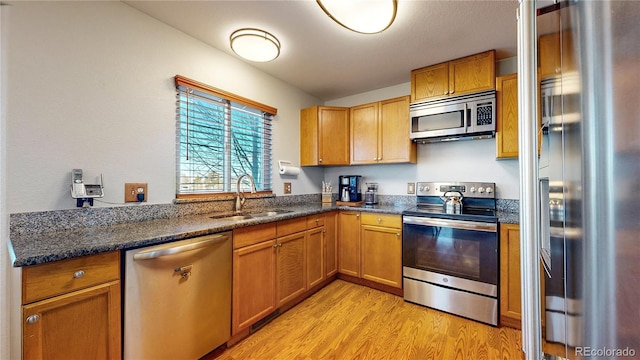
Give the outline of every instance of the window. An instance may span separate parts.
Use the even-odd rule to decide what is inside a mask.
[[[272,120],[277,111],[276,109],[211,87],[180,76],[176,76],[177,100],[177,197],[188,195],[235,192],[238,177],[246,173],[253,177],[258,191],[271,191],[271,165],[272,161],[271,136]]]

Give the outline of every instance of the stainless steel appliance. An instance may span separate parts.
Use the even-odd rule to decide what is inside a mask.
[[[341,201],[346,202],[357,202],[362,201],[361,184],[361,180],[362,176],[358,175],[345,175],[339,176],[339,180],[338,182],[339,186],[338,193]]]
[[[523,294],[523,348],[528,359],[585,358],[636,358],[640,353],[640,315],[638,311],[640,262],[640,179],[640,126],[637,118],[640,113],[640,21],[640,7],[633,1],[563,1],[535,10],[535,2],[521,1],[519,19],[519,127],[521,195],[520,203]],[[539,162],[537,154],[538,147],[537,104],[543,114],[543,141]],[[539,284],[540,262],[544,269],[544,299],[540,301]],[[552,57],[547,57],[550,47],[541,45],[543,39],[551,39]],[[544,67],[536,60],[549,59],[555,67]],[[544,311],[545,327],[541,332],[540,310]],[[536,103],[539,83],[542,94],[542,103]],[[540,80],[535,79],[538,70],[547,75]]]
[[[494,136],[496,127],[495,103],[496,99],[495,91],[488,91],[479,93],[463,95],[441,99],[410,104],[410,138],[417,142],[422,143],[468,139],[490,138]]]
[[[223,344],[230,338],[232,237],[231,231],[171,243],[126,251],[125,259],[124,324],[124,359],[198,359]]]
[[[498,325],[498,291],[499,283],[498,240],[495,192],[495,183],[454,182],[448,183],[418,182],[417,186],[416,207],[403,211],[403,280],[405,300],[493,325]],[[459,213],[450,213],[446,211],[443,195],[448,192],[458,192],[464,195],[464,203]]]
[[[365,204],[368,205],[374,205],[378,203],[377,195],[378,185],[377,183],[367,183],[367,190],[365,193]]]

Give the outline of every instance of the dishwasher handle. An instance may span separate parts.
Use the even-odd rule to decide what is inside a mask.
[[[172,255],[205,247],[223,242],[229,239],[229,234],[218,234],[216,235],[204,236],[201,241],[166,248],[145,250],[134,254],[133,259],[137,261],[140,260],[145,260],[154,259],[159,257]]]

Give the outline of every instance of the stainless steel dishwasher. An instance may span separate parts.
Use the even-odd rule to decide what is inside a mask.
[[[176,242],[125,251],[124,327],[124,359],[136,360],[149,359],[198,359],[227,341],[230,337],[232,258],[232,232],[226,232]]]

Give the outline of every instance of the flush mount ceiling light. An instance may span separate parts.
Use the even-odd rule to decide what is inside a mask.
[[[395,18],[397,10],[397,0],[316,0],[319,5],[328,16],[342,26],[348,29],[359,33],[370,34],[378,33],[387,29],[393,22]]]
[[[280,52],[280,43],[276,37],[269,33],[260,29],[248,28],[243,28],[233,32],[230,37],[230,45],[233,51],[238,55],[248,60],[256,62],[267,62],[273,60],[279,56]]]

